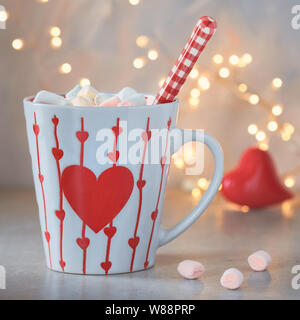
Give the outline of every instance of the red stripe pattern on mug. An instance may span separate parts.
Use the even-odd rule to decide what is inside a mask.
[[[192,69],[198,58],[201,53],[205,47],[209,40],[215,32],[217,26],[215,20],[210,17],[204,16],[199,19],[189,40],[182,51],[178,59],[173,67],[170,72],[160,91],[157,95],[153,104],[165,103],[174,101],[181,87],[184,83],[188,75]]]

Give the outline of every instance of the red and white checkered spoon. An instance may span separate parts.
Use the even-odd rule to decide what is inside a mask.
[[[203,50],[209,40],[215,32],[217,26],[215,20],[210,17],[204,16],[199,19],[189,40],[182,51],[178,59],[173,67],[170,72],[160,91],[157,95],[153,103],[154,104],[164,103],[173,101],[177,95],[181,87],[184,83],[188,75],[192,69],[198,58],[200,54]]]

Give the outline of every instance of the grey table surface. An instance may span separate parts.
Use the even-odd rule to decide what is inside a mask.
[[[219,197],[211,204],[207,211],[193,226],[177,239],[158,250],[155,267],[149,270],[128,274],[105,276],[84,276],[60,273],[51,271],[46,268],[44,259],[36,205],[33,190],[1,190],[0,195],[0,264],[6,268],[6,289],[0,291],[0,299],[199,299],[300,299],[300,290],[292,289],[291,280],[296,275],[291,273],[292,266],[300,264],[300,211],[297,207],[298,200],[267,210],[241,212],[239,208],[226,203]],[[164,210],[163,225],[168,228],[181,219],[195,204],[195,200],[189,195],[177,190],[169,190],[166,195]],[[178,263],[185,259],[193,259],[202,262],[206,268],[205,274],[198,280],[185,280],[180,277],[176,269]],[[273,261],[267,272],[252,272],[247,263],[248,254],[260,249],[266,250],[272,255]],[[240,289],[231,291],[222,288],[219,281],[222,274],[228,267],[235,267],[241,270],[245,279]]]

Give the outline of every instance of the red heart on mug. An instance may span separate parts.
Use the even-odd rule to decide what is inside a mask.
[[[88,139],[89,135],[89,133],[85,131],[77,131],[76,134],[77,137],[80,142],[83,143]]]
[[[151,217],[151,218],[153,221],[156,220],[158,214],[158,210],[156,210],[152,212]]]
[[[38,175],[38,176],[41,183],[43,183],[44,179],[44,176],[41,174]]]
[[[55,114],[54,117],[53,116],[52,121],[55,126],[58,125],[59,121],[59,120],[56,116]]]
[[[54,157],[56,160],[60,160],[63,156],[64,154],[63,150],[56,148],[52,148],[52,152]]]
[[[106,170],[97,178],[91,170],[83,166],[77,165],[71,165],[64,170],[61,178],[61,182],[64,194],[70,205],[82,221],[96,233],[103,229],[108,224],[119,214],[129,199],[133,189],[134,179],[130,170],[122,166],[115,166]]]
[[[119,151],[117,150],[114,152],[109,152],[107,155],[108,158],[114,163],[116,163],[118,161],[119,157]]]
[[[100,264],[102,268],[103,268],[106,273],[108,273],[109,269],[111,268],[112,264],[110,261],[106,261],[104,262],[103,262]]]
[[[138,188],[141,189],[145,186],[146,182],[145,180],[138,180],[136,183]]]
[[[65,211],[63,210],[55,210],[55,213],[58,219],[62,221],[64,220],[65,216]]]
[[[108,238],[112,238],[115,234],[117,230],[116,227],[112,226],[104,228],[104,232],[105,234]]]
[[[50,240],[50,233],[47,231],[46,230],[44,234],[45,234],[46,241],[49,242]]]
[[[237,168],[230,171],[223,177],[221,194],[230,201],[231,201],[240,205],[246,205],[252,208],[260,208],[278,203],[291,198],[293,195],[281,183],[276,172],[273,162],[268,152],[253,147],[246,150],[242,155]]]
[[[82,238],[77,238],[76,241],[78,245],[82,250],[86,250],[90,243],[90,242],[89,238],[84,237]]]
[[[33,126],[33,130],[36,136],[39,134],[40,130],[39,125],[35,124]]]
[[[123,131],[123,129],[122,128],[118,126],[114,126],[113,128],[112,126],[112,130],[115,136],[119,136]]]
[[[66,262],[61,260],[60,262],[59,260],[59,263],[62,269],[64,269],[66,265]]]
[[[140,238],[136,236],[137,237],[132,238],[131,237],[128,241],[129,246],[133,249],[135,249],[139,243],[140,239]]]
[[[148,142],[151,138],[151,131],[144,131],[141,136],[143,137],[141,138],[145,141],[143,142]]]

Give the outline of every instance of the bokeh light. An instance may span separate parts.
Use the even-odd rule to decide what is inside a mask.
[[[204,76],[201,76],[198,81],[198,83],[199,87],[203,90],[208,90],[210,87],[210,82],[208,78]]]
[[[21,39],[16,39],[12,41],[12,47],[16,50],[21,50],[24,46],[24,41]]]
[[[91,84],[90,80],[87,78],[81,78],[79,83],[81,87],[83,87],[87,86]]]
[[[224,60],[223,56],[221,54],[217,54],[213,56],[213,62],[216,64],[222,64]]]
[[[59,68],[59,72],[63,74],[67,74],[71,72],[72,70],[72,68],[70,64],[69,63],[66,63],[62,64]]]
[[[250,124],[248,127],[248,133],[252,135],[254,135],[258,132],[258,128],[256,124]]]
[[[230,72],[228,68],[224,67],[220,69],[219,72],[219,76],[222,78],[228,78],[230,76]]]
[[[140,69],[144,67],[145,63],[145,60],[143,58],[139,57],[135,59],[134,58],[133,65],[136,69]]]

